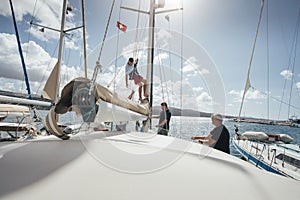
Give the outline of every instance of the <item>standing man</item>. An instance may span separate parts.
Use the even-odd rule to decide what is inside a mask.
[[[190,139],[194,140],[198,140],[199,142],[200,143],[205,144],[216,149],[224,152],[230,154],[229,143],[230,145],[230,135],[228,129],[222,124],[223,120],[222,115],[218,114],[214,114],[211,119],[212,119],[212,124],[216,127],[206,136],[193,137]]]
[[[170,128],[169,124],[171,117],[171,112],[170,112],[166,102],[162,102],[161,105],[161,109],[162,109],[159,116],[154,116],[151,118],[159,118],[159,123],[155,126],[158,127],[158,131],[157,134],[168,136],[169,126]]]
[[[147,80],[145,79],[140,75],[139,74],[137,68],[138,58],[134,64],[134,59],[131,57],[130,57],[126,65],[125,70],[125,76],[126,88],[128,88],[128,80],[134,80],[134,83],[139,86],[139,100],[142,101],[142,90],[144,90],[144,97],[148,97],[149,96],[147,93]],[[134,92],[133,90],[132,92],[128,98],[131,99]]]

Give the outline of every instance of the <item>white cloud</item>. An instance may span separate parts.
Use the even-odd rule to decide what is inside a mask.
[[[211,112],[213,109],[213,105],[214,103],[212,98],[207,92],[203,92],[198,96],[196,97],[198,108],[198,110],[206,112]]]
[[[164,29],[162,29],[158,31],[155,35],[156,43],[157,47],[159,47],[161,49],[165,49],[169,47],[169,44],[170,40],[172,37],[171,33],[170,33],[166,30]]]
[[[194,86],[193,91],[195,91],[195,93],[201,93],[199,92],[203,91],[204,88],[202,87],[195,87]]]
[[[297,82],[296,85],[297,88],[300,89],[300,82]]]
[[[184,64],[182,71],[189,77],[194,76],[198,76],[199,74],[203,75],[211,73],[209,71],[209,70],[199,65],[199,64],[198,60],[194,57],[189,57]]]
[[[1,77],[4,77],[13,79],[24,80],[23,70],[21,65],[21,61],[18,50],[15,35],[0,33],[0,41],[2,45],[0,47],[0,61],[1,65],[0,71]],[[31,41],[22,45],[22,49],[28,49],[28,52],[24,57],[28,74],[28,75],[32,81],[39,81],[41,76],[49,64],[51,57],[47,52],[33,41]]]
[[[257,90],[248,90],[248,93],[247,91],[245,99],[248,100],[257,100],[266,99],[267,97],[266,95]],[[244,92],[242,89],[241,91],[231,90],[228,94],[232,95],[234,98],[235,102],[239,102],[243,99],[242,98]]]
[[[27,32],[30,32],[31,36],[43,41],[48,41],[52,39],[58,41],[60,32],[44,28],[44,32],[39,31],[40,27],[36,25],[29,25],[30,22],[29,19],[35,24],[37,24],[55,29],[60,30],[61,25],[61,21],[62,1],[54,0],[28,0],[24,1],[13,1],[14,9],[17,22],[28,22],[28,28]],[[78,29],[75,31],[70,32],[73,36],[73,40],[66,40],[66,48],[78,49],[77,44],[78,39],[82,40],[81,34],[77,34],[83,31],[82,29]],[[65,29],[73,28],[82,22],[74,22],[75,14],[79,16],[79,13],[74,13],[70,12],[66,16],[66,22]],[[0,9],[0,14],[6,17],[11,18],[11,14],[10,7],[8,1],[2,1]]]
[[[291,79],[293,75],[292,71],[290,70],[284,70],[280,72],[280,75],[284,77],[284,79],[291,80]]]
[[[0,60],[1,66],[0,70],[1,78],[3,83],[1,89],[3,90],[20,92],[20,88],[24,88],[23,83],[24,75],[18,50],[15,35],[0,33]],[[41,90],[47,79],[57,60],[56,58],[52,58],[43,48],[33,41],[29,41],[29,43],[22,44],[22,48],[28,50],[26,55],[25,53],[24,55],[27,73],[29,78],[31,89],[33,92],[41,93]],[[77,76],[82,73],[80,69],[72,66],[70,67],[63,65],[62,68],[62,74],[65,75],[65,79],[62,78],[62,84]]]
[[[207,103],[210,102],[208,103],[212,102],[212,97],[206,92],[202,92],[197,98],[199,102],[200,100],[201,104],[203,102]]]
[[[246,99],[266,99],[267,97],[266,95],[261,93],[260,91],[256,90],[252,91],[248,91],[246,95]]]
[[[169,57],[169,55],[168,54],[164,52],[165,53],[160,53],[156,56],[155,56],[154,61],[155,65],[157,63],[162,63],[163,61],[162,60],[170,58]]]
[[[147,46],[147,41],[146,40],[138,42],[133,42],[122,48],[122,50],[121,55],[125,57],[126,59],[126,60],[130,57],[132,57],[133,53],[137,53],[133,51],[138,50],[137,54],[138,52],[137,58],[138,56],[139,60],[141,60],[147,58],[147,57],[144,51],[140,51],[146,46]]]
[[[16,19],[18,21],[25,21],[24,17],[27,15],[33,15],[34,17],[34,22],[40,24],[54,28],[59,29],[61,20],[60,18],[61,14],[62,4],[60,1],[54,0],[45,1],[41,0],[29,0],[25,1],[15,1],[13,2]],[[11,17],[10,7],[8,3],[8,1],[3,1],[0,10],[0,14],[7,17]],[[48,38],[53,38],[53,37],[57,38],[57,33],[50,31],[48,31],[52,33],[48,34],[47,33],[47,38],[44,35],[37,31],[32,31],[32,35],[40,39],[45,40]]]

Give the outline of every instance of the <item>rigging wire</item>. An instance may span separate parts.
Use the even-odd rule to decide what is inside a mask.
[[[136,58],[138,57],[139,53],[143,48],[141,48],[143,45],[143,43],[137,41],[141,40],[137,38],[139,38],[140,14],[140,12],[138,12],[137,22],[136,27],[134,47],[133,53],[133,57]],[[110,87],[113,82],[114,84],[114,89],[115,91],[116,84],[116,80],[119,74],[122,70],[122,68],[121,66],[117,72],[117,59],[119,51],[119,44],[120,32],[118,29],[117,36],[118,34],[117,41],[116,57],[115,64],[115,69],[114,76],[110,82],[107,86],[108,87]],[[145,33],[145,29],[147,22],[146,20],[144,26],[142,33],[140,37],[142,38],[143,37]],[[119,11],[119,22],[121,19],[121,9]],[[141,10],[141,1],[139,1],[139,4],[138,9]],[[123,1],[121,0],[120,7],[120,8],[122,7]],[[139,72],[142,72],[142,68],[140,68],[141,71]],[[135,89],[132,91],[135,91],[136,87]]]
[[[51,60],[48,64],[48,65],[44,71],[42,78],[40,79],[40,83],[44,82],[42,81],[45,80],[47,73],[47,69],[49,69],[50,68]],[[57,43],[57,44],[54,50],[53,50],[51,58],[52,58],[57,50],[58,49],[59,43]],[[40,90],[41,86],[41,84],[40,84],[37,89],[36,92],[37,90],[37,94],[39,90]]]
[[[158,53],[158,66],[160,73],[160,78],[161,76],[160,80],[162,96],[162,100],[165,101],[164,88],[163,80],[166,80],[164,71],[161,66],[161,61],[162,63],[160,56],[159,49],[157,49]],[[159,45],[158,43],[157,45]]]
[[[290,104],[290,103],[283,101],[282,100],[277,98],[273,96],[272,96],[266,92],[263,92],[252,86],[250,88],[254,90],[259,92],[259,93],[264,95],[267,96],[269,95],[271,99],[275,100],[276,101],[289,106],[295,109],[300,110],[300,107],[295,106]]]
[[[266,28],[267,40],[267,89],[268,93],[267,100],[267,118],[269,121],[270,117],[270,58],[269,41],[269,1],[267,0],[266,16],[267,30]]]
[[[103,38],[102,43],[98,57],[98,59],[96,60],[100,61],[100,60],[104,46],[106,37],[107,35],[108,29],[112,15],[113,10],[115,2],[115,0],[113,0],[111,7],[111,10],[110,11],[108,20],[106,26]]]
[[[29,30],[28,38],[27,39],[27,43],[28,43],[26,51],[24,52],[25,54],[25,61],[27,61],[27,57],[29,50],[28,51],[29,47],[29,43],[30,37],[31,32]],[[23,77],[21,82],[22,84],[21,89],[20,93],[21,92],[22,95],[23,93],[24,87],[25,85],[24,80],[25,82],[25,78]],[[38,0],[36,0],[34,5],[34,9],[32,10],[35,10],[36,5],[37,1]],[[31,26],[30,24],[30,28],[31,30]]]
[[[113,91],[117,90],[116,89],[116,78],[119,73],[120,72],[122,68],[119,69],[119,71],[117,71],[118,60],[119,48],[120,31],[121,30],[117,30],[117,39],[116,46],[117,44],[116,50],[115,63],[114,72],[114,76],[110,83],[107,86],[108,89],[113,82],[114,84]],[[119,20],[120,22],[121,14],[121,9],[119,9],[118,21]],[[121,0],[120,4],[120,8],[122,6],[123,2],[123,0]]]
[[[182,20],[181,25],[182,23],[181,30],[181,50],[180,48],[181,54],[181,58],[180,61],[181,59],[180,67],[181,77],[180,98],[181,96],[180,101],[180,109],[182,109],[183,103],[183,61],[182,57],[183,53],[183,33],[184,29],[183,22],[183,9],[181,14],[182,16]],[[180,126],[179,131],[180,134],[182,131],[182,126]],[[184,124],[182,122],[182,117],[180,117],[180,124]],[[183,7],[183,1],[181,2],[182,4],[182,9]],[[181,112],[182,114],[182,111]]]
[[[142,51],[143,51],[144,46],[145,46],[143,42],[137,42],[136,45],[137,46],[136,49],[136,56],[139,56],[139,52]],[[142,29],[142,33],[140,33],[140,41],[143,39],[146,33],[146,27],[148,22],[146,19],[143,26],[140,27],[144,27]],[[140,68],[140,72],[143,73],[143,68]]]
[[[300,18],[300,8],[299,10],[297,22],[295,33],[296,34],[294,40],[295,40],[294,43],[294,54],[292,64],[292,73],[290,89],[289,102],[289,106],[291,102],[292,97],[292,93],[293,85],[294,75],[293,75],[295,71],[294,68],[295,70],[296,57],[297,53],[297,49],[296,47],[298,42],[298,38]],[[290,106],[288,108],[288,119],[290,116]]]
[[[137,44],[138,38],[139,28],[140,16],[140,12],[138,12],[138,14],[136,26],[135,38],[135,42],[133,56],[135,59],[138,55],[138,48],[137,50],[138,42]],[[142,9],[141,8],[141,0],[139,0],[138,6],[138,10]]]
[[[163,101],[168,100],[170,106],[172,106],[173,102],[171,102],[171,100],[170,96],[174,94],[173,91],[174,90],[173,85],[170,86],[172,86],[171,90],[168,86],[166,75],[167,74],[164,67],[162,60],[160,57],[160,53],[161,51],[159,47],[158,49],[159,44],[157,44],[158,58],[159,68],[160,72],[160,77],[162,96]],[[182,22],[181,23],[181,29],[180,52],[180,59],[181,63],[180,64],[181,78],[180,97],[180,107],[182,110],[183,100],[182,96],[183,92],[182,86],[183,84],[183,57],[182,59],[183,51],[183,11],[181,8],[182,13],[181,18]],[[173,83],[173,79],[171,67],[172,62],[171,61],[171,53],[170,46],[168,46],[169,70],[170,79]],[[171,32],[170,27],[170,20],[169,16],[164,18],[168,21],[168,33],[170,33]],[[171,117],[172,124],[176,124],[176,121],[172,118]],[[177,133],[177,130],[173,130],[174,133]],[[169,40],[168,44],[170,44],[170,37]],[[165,84],[164,85],[163,80],[165,80]],[[182,119],[180,117],[180,124]],[[179,134],[181,130],[181,125],[180,128]],[[183,2],[181,2],[182,4],[182,8],[183,6]],[[157,31],[155,35],[158,35]],[[178,136],[181,137],[180,133]],[[171,95],[169,94],[171,91]]]
[[[113,10],[115,2],[115,0],[113,0],[110,11],[108,20],[107,21],[107,22],[104,34],[101,47],[99,53],[98,58],[95,65],[94,70],[94,71],[91,81],[91,85],[90,90],[92,90],[96,81],[97,76],[99,69],[101,72],[102,68],[101,70],[100,60],[104,46],[106,37],[107,35],[108,29],[112,15]]]
[[[290,70],[290,68],[293,64],[294,67],[296,55],[296,50],[297,42],[294,41],[297,41],[299,29],[300,17],[300,7],[298,11],[298,16],[296,24],[294,33],[293,38],[292,46],[288,63],[288,69],[286,70]],[[283,90],[282,88],[281,102],[282,102],[285,95],[285,90],[287,82],[287,80],[285,77],[284,83]],[[278,120],[280,118],[281,112],[282,104],[280,104],[278,116]],[[295,52],[294,55],[294,62],[292,65],[292,60],[293,52]],[[293,84],[293,80],[294,80],[292,77],[292,81],[291,85]],[[289,117],[289,110],[288,112],[288,119]],[[291,95],[291,92],[290,93]]]
[[[169,62],[169,73],[171,81],[173,82],[172,66],[172,59],[171,55],[170,57],[171,53],[170,45],[168,46],[169,48],[168,47]],[[165,17],[168,22],[168,32],[171,33],[170,21],[170,17],[168,16],[167,18]],[[174,91],[174,86],[172,83],[171,87],[171,91]],[[169,39],[169,45],[170,43],[170,37]],[[167,100],[170,102],[170,99]]]
[[[37,16],[40,11],[40,10],[43,6],[44,5],[46,0],[43,0],[42,3],[41,3],[39,8],[37,9],[36,9],[37,7],[37,1],[39,0],[36,0],[34,6],[34,8],[32,14],[32,20]],[[35,11],[36,10],[37,10],[36,14]]]

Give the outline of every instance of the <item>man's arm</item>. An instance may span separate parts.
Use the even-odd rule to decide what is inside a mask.
[[[153,115],[149,117],[150,119],[155,118],[159,119],[158,118],[161,116],[157,115]]]
[[[125,75],[126,88],[128,88],[128,74]]]
[[[216,143],[216,140],[213,139],[211,134],[209,134],[205,139],[200,142],[200,141],[199,139],[200,144],[202,141],[202,143],[207,145],[211,147]]]
[[[210,134],[206,136],[197,136],[190,138],[193,140],[198,140],[199,143],[209,145],[207,146],[211,146],[215,144],[216,142],[212,137],[212,135]]]
[[[160,123],[157,125],[156,126],[156,127],[160,127],[167,123],[167,119],[164,120]]]
[[[205,139],[207,137],[205,136],[194,136],[190,138],[193,140]]]

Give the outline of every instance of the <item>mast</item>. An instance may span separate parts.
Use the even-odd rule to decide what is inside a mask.
[[[152,113],[153,95],[153,70],[154,52],[154,36],[155,18],[155,0],[150,0],[149,22],[148,44],[148,48],[147,67],[147,75],[146,75],[149,87],[147,88],[150,99],[149,103],[150,109],[150,113]],[[150,129],[151,127],[151,122],[150,124]]]
[[[14,13],[13,5],[11,0],[9,0],[12,14],[14,26],[17,40],[18,48],[21,60],[23,70],[25,78],[26,87],[29,97],[29,99],[32,99],[30,87],[28,77],[26,68],[23,55],[22,48],[20,42],[20,40],[17,27],[16,21]]]
[[[153,96],[153,72],[154,52],[154,41],[155,21],[155,15],[158,14],[175,11],[182,10],[182,8],[169,9],[169,10],[156,11],[156,8],[164,8],[165,2],[164,0],[158,0],[157,4],[155,0],[149,0],[150,2],[150,8],[149,12],[144,11],[131,8],[129,8],[121,6],[121,8],[136,12],[138,12],[149,15],[149,24],[148,41],[147,70],[146,78],[148,82],[147,93],[149,94],[150,100],[149,98],[150,115],[152,114]],[[151,128],[151,119],[149,119],[150,123],[150,130]]]
[[[85,24],[85,20],[84,5],[84,0],[82,0],[82,20],[83,32],[83,36],[84,52],[84,66],[85,74],[85,78],[87,78],[87,68],[86,53],[86,35]]]
[[[85,29],[84,8],[84,0],[82,0],[82,21],[83,25],[65,30],[65,24],[67,11],[72,11],[72,7],[71,6],[67,6],[67,1],[65,0],[63,2],[61,25],[61,26],[60,30],[38,24],[31,21],[30,24],[37,26],[55,31],[60,32],[59,49],[57,60],[57,62],[50,75],[44,87],[42,94],[43,97],[51,100],[56,103],[57,103],[59,98],[60,78],[60,74],[62,59],[63,50],[64,42],[64,38],[65,34],[68,34],[68,32],[81,28],[83,28],[83,32],[84,54],[84,59],[85,77],[87,77],[87,71],[86,52],[86,48]]]
[[[60,77],[61,63],[63,50],[64,38],[64,30],[65,24],[67,1],[65,0],[63,1],[62,16],[61,22],[60,37],[59,46],[58,59],[57,66],[58,64],[57,73],[57,81],[56,90],[55,103],[57,103],[59,98],[59,93],[60,81]]]

